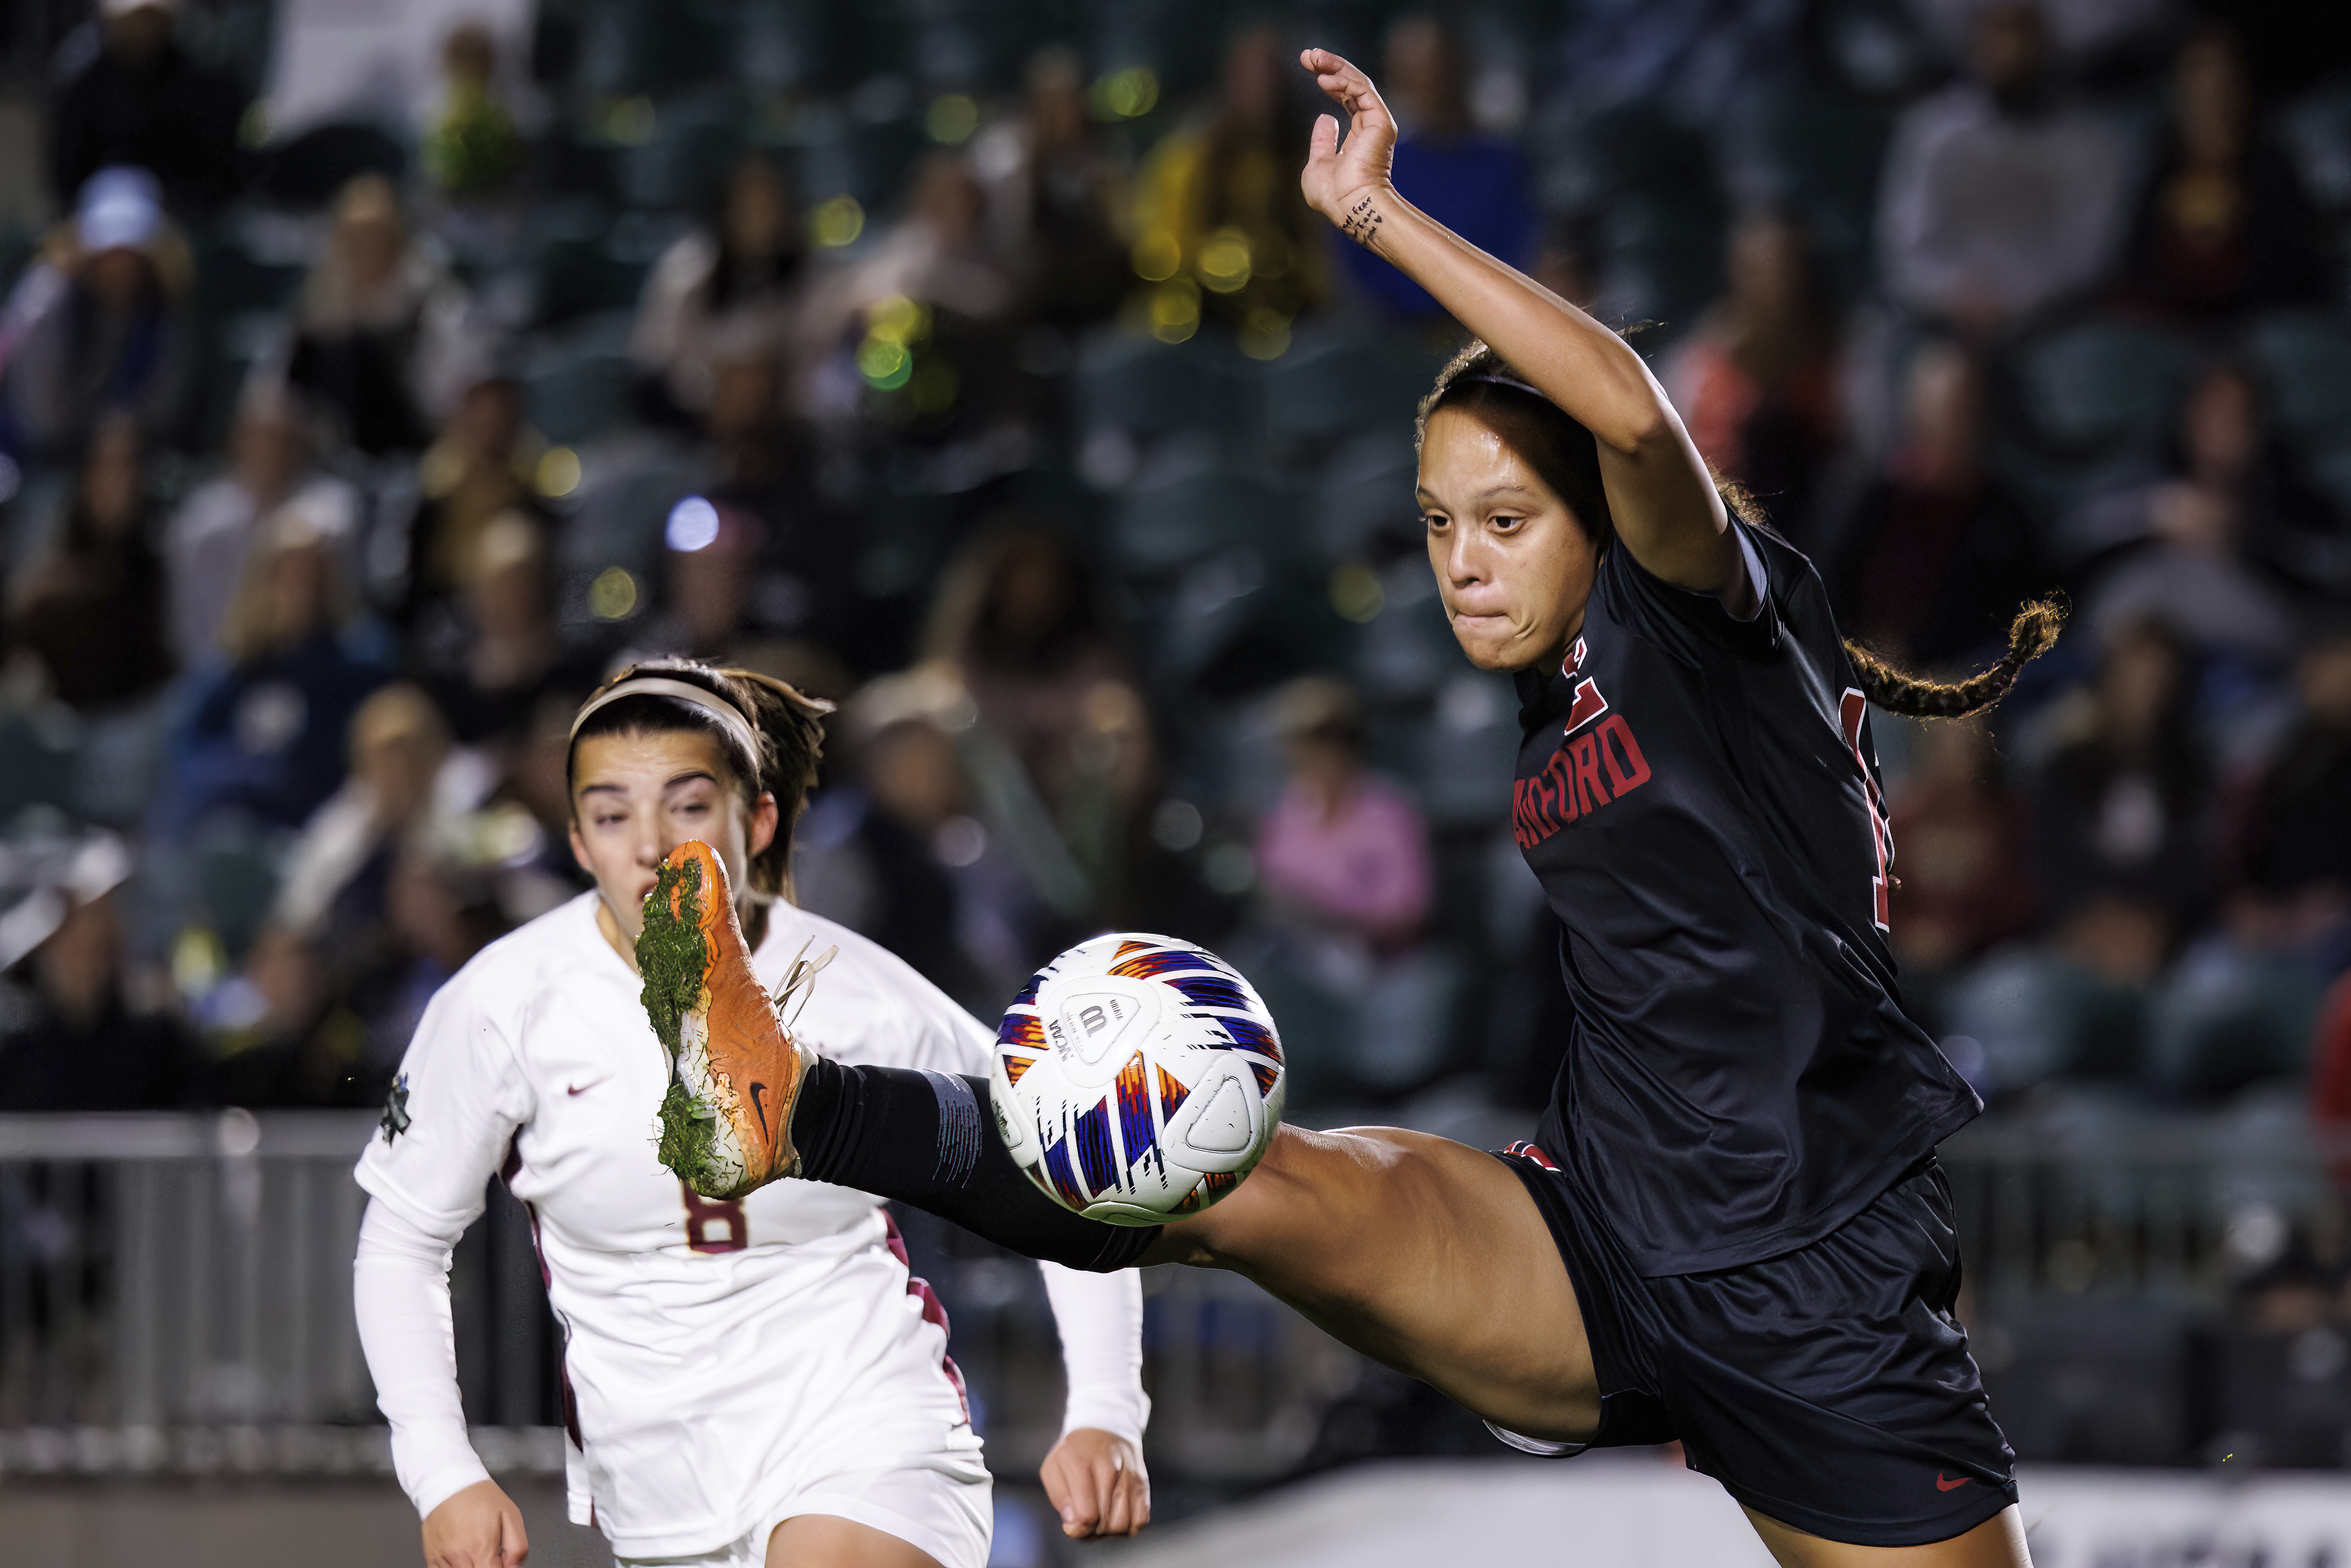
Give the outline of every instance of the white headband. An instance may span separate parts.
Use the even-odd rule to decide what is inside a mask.
[[[622,698],[639,695],[665,695],[687,701],[716,716],[733,737],[740,741],[756,765],[762,755],[755,730],[740,708],[728,700],[694,684],[661,676],[632,676],[585,704],[575,716],[569,739],[575,740],[584,722],[598,710]]]

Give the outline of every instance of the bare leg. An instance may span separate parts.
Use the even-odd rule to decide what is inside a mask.
[[[1447,1139],[1388,1128],[1310,1133],[1284,1125],[1252,1176],[1213,1209],[1169,1225],[1144,1260],[1225,1268],[1249,1278],[1363,1354],[1429,1384],[1481,1416],[1524,1435],[1568,1440],[1588,1439],[1599,1422],[1598,1386],[1580,1309],[1551,1232],[1517,1176],[1494,1156]],[[1886,1550],[1829,1542],[1748,1511],[1749,1520],[1783,1568],[2030,1568],[2019,1511],[2013,1507],[1958,1538],[1923,1546]]]
[[[941,1568],[936,1560],[913,1544],[884,1531],[836,1516],[810,1513],[787,1519],[771,1532],[765,1555],[766,1568]]]
[[[1516,1176],[1495,1156],[1452,1141],[1393,1128],[1311,1133],[1284,1125],[1252,1176],[1215,1208],[1170,1225],[1145,1260],[1224,1268],[1247,1276],[1353,1348],[1428,1384],[1487,1419],[1532,1437],[1583,1441],[1597,1428],[1598,1385],[1575,1293],[1545,1221]]]
[[[1831,1542],[1793,1529],[1747,1509],[1747,1517],[1778,1563],[1785,1568],[2031,1568],[2020,1508],[2012,1504],[1998,1515],[1961,1535],[1931,1544],[1897,1548],[1874,1548]]]

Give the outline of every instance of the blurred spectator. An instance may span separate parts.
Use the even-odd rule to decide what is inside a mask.
[[[179,409],[186,360],[185,328],[178,311],[189,280],[186,250],[160,211],[154,178],[141,169],[117,167],[100,170],[82,186],[73,219],[53,235],[44,255],[16,285],[0,323],[0,368],[5,371],[5,416],[15,428],[14,446],[35,460],[63,464],[75,461],[100,419],[112,412],[132,414],[151,435],[171,434]]]
[[[872,250],[824,287],[813,306],[813,330],[819,341],[829,349],[849,321],[883,302],[899,298],[978,323],[1006,318],[1019,298],[1014,278],[987,246],[983,224],[987,193],[967,155],[941,151],[928,155],[917,168],[906,214]]]
[[[2140,200],[2121,290],[2125,301],[2166,317],[2193,321],[2314,298],[2325,289],[2325,273],[2316,242],[2316,217],[2294,164],[2259,128],[2241,46],[2227,28],[2207,27],[2180,49],[2174,74],[2171,141]]]
[[[2189,653],[2179,634],[2160,621],[2133,621],[2116,627],[2105,640],[2094,680],[2058,714],[2062,738],[2040,773],[2035,801],[2042,884],[2061,913],[2105,895],[2127,900],[2161,913],[2170,927],[2157,947],[2184,927],[2206,898],[2204,846],[2210,770],[2193,733],[2193,676]]]
[[[2271,757],[2252,778],[2236,809],[2231,869],[2240,885],[2276,898],[2312,892],[2331,902],[2338,918],[2351,899],[2351,629],[2334,627],[2301,653],[2295,673],[2300,712]]]
[[[1996,949],[1973,968],[1954,973],[1934,989],[1938,1017],[1930,1021],[1953,1030],[1941,1040],[1951,1063],[1987,1098],[2005,1096],[2055,1078],[2139,1084],[2150,1075],[2149,1027],[2161,1004],[2158,988],[2178,937],[2177,921],[2164,905],[2135,894],[2093,892],[2067,902],[2065,914],[2044,944],[2015,943]]]
[[[1803,543],[1817,472],[1835,444],[1839,428],[1839,345],[1835,319],[1821,294],[1806,235],[1798,224],[1782,214],[1758,212],[1746,217],[1733,232],[1728,256],[1729,289],[1671,354],[1662,377],[1700,453],[1722,475],[1738,482],[1758,498],[1783,532]]]
[[[355,614],[339,550],[300,511],[283,507],[267,521],[247,554],[243,580],[221,634],[228,666],[195,684],[175,735],[164,789],[157,803],[155,831],[180,836],[214,812],[235,813],[266,827],[298,827],[334,792],[342,779],[345,729],[360,703],[387,677],[376,664],[353,655],[342,639]]]
[[[412,665],[465,746],[507,746],[518,741],[535,709],[547,695],[591,690],[602,672],[600,658],[567,647],[555,622],[555,560],[548,549],[548,529],[538,517],[509,510],[492,518],[475,547],[456,607],[428,633],[412,637]]]
[[[408,526],[406,584],[399,617],[413,627],[449,614],[480,552],[482,537],[502,515],[517,510],[546,525],[533,484],[545,441],[526,422],[520,386],[509,376],[491,373],[472,382],[463,392],[437,438],[417,465],[418,506]]]
[[[990,475],[1019,466],[1029,450],[1029,424],[1037,400],[1018,352],[1020,282],[992,249],[983,225],[986,193],[967,156],[940,151],[918,166],[907,213],[866,256],[847,266],[816,291],[799,332],[803,362],[820,372],[796,401],[807,413],[835,417],[862,414],[871,432],[901,447],[922,446],[940,455],[924,487],[947,492],[967,491]]]
[[[461,354],[463,297],[425,249],[412,241],[391,182],[373,172],[352,179],[336,200],[326,254],[302,285],[287,373],[289,382],[312,392],[338,419],[343,438],[370,456],[423,447],[429,437],[431,415],[449,401],[445,395]]]
[[[1431,15],[1400,20],[1388,37],[1382,92],[1400,122],[1401,135],[1394,152],[1393,180],[1400,193],[1470,243],[1512,265],[1526,268],[1533,263],[1537,225],[1525,158],[1513,142],[1479,133],[1470,113],[1468,73],[1458,37],[1449,25]],[[1441,316],[1436,301],[1390,263],[1364,247],[1349,245],[1340,250],[1353,285],[1389,312],[1409,319]]]
[[[95,57],[65,82],[52,104],[49,121],[52,190],[60,205],[69,203],[94,173],[110,166],[131,165],[152,171],[172,211],[189,220],[203,218],[235,193],[241,183],[237,141],[245,97],[233,80],[193,61],[173,37],[179,0],[99,0],[100,47]]]
[[[486,793],[486,773],[477,755],[455,751],[447,725],[423,689],[402,681],[378,689],[361,703],[350,722],[349,771],[336,793],[309,818],[293,847],[271,919],[273,925],[308,939],[343,965],[354,950],[379,939],[385,923],[392,866],[403,836],[424,830],[433,818],[472,810]]]
[[[2037,902],[2031,872],[2032,824],[2024,798],[2005,785],[1990,729],[1980,722],[1952,720],[1922,725],[1914,766],[1895,794],[1889,820],[1900,862],[1891,896],[1892,938],[1901,967],[1906,1005],[1934,1012],[1942,980],[1949,971],[2030,928]]]
[[[247,550],[263,522],[281,507],[294,507],[348,555],[355,551],[360,497],[349,481],[312,469],[309,436],[299,399],[274,378],[257,377],[246,384],[231,434],[229,472],[197,486],[181,504],[165,525],[163,548],[171,585],[172,642],[183,667],[193,668],[218,655],[221,632],[242,575]]]
[[[601,662],[566,648],[554,619],[555,574],[545,526],[538,517],[511,509],[497,514],[478,538],[454,613],[439,622],[433,634],[412,638],[413,663],[457,738],[467,745],[517,743],[540,701],[549,694],[584,692],[598,684]]]
[[[47,689],[65,705],[85,713],[116,707],[154,692],[172,674],[173,662],[168,641],[169,608],[163,564],[152,541],[153,509],[144,471],[141,435],[131,418],[116,414],[93,435],[57,549],[27,566],[10,584],[10,644],[39,664]]]
[[[1362,707],[1353,689],[1336,681],[1310,676],[1292,683],[1281,694],[1277,713],[1290,776],[1280,797],[1259,826],[1255,848],[1259,887],[1284,918],[1322,930],[1342,931],[1379,951],[1394,951],[1416,940],[1431,898],[1432,880],[1426,826],[1414,802],[1365,768]]]
[[[988,128],[973,144],[972,163],[987,189],[987,223],[994,247],[1021,279],[1030,315],[1053,326],[1071,329],[1103,319],[1113,312],[1132,277],[1120,225],[1123,179],[1088,109],[1081,61],[1073,50],[1056,46],[1040,52],[1029,64],[1023,112]]]
[[[538,855],[502,862],[496,874],[498,904],[507,917],[519,923],[554,907],[591,884],[572,856],[569,837],[571,806],[567,772],[570,723],[575,711],[605,674],[600,667],[590,680],[569,691],[551,683],[518,727],[492,748],[500,777],[496,807],[522,809],[538,831]]]
[[[2022,507],[1988,474],[1984,457],[1985,397],[1981,371],[1969,354],[1950,342],[1930,341],[1916,350],[1906,375],[1903,437],[1880,475],[1862,494],[1851,518],[1835,531],[1834,570],[1844,627],[1860,639],[1928,662],[1963,659],[1999,639],[2019,602],[2053,585]]]
[[[442,193],[455,199],[477,199],[498,194],[508,189],[522,172],[528,151],[512,111],[496,97],[496,42],[489,29],[476,21],[453,27],[443,43],[442,60],[444,98],[423,136],[420,152],[423,172]]]
[[[2351,1190],[2351,971],[2336,978],[2322,1000],[2311,1051],[2312,1070],[2310,1100],[2313,1117],[2338,1190]]]
[[[665,250],[647,277],[632,337],[631,351],[640,373],[651,380],[660,398],[690,419],[707,412],[716,389],[718,358],[785,354],[802,282],[803,244],[791,193],[781,169],[765,154],[752,153],[737,163],[726,183],[722,212],[714,229],[689,232]]]
[[[758,517],[745,507],[689,496],[674,507],[664,531],[663,613],[636,638],[644,648],[726,663],[745,641],[755,584],[754,576],[767,533]]]
[[[1220,102],[1208,120],[1173,131],[1151,151],[1142,172],[1136,195],[1135,268],[1146,281],[1182,280],[1199,297],[1188,307],[1260,340],[1282,334],[1295,316],[1321,306],[1327,292],[1326,225],[1305,204],[1296,175],[1304,160],[1309,118],[1285,110],[1285,87],[1296,66],[1271,26],[1257,26],[1238,34],[1226,52]],[[1185,325],[1176,316],[1154,314],[1162,329]]]
[[[925,641],[925,659],[959,680],[977,711],[962,747],[978,815],[1018,861],[1041,907],[1060,919],[1083,924],[1115,918],[1130,889],[1131,858],[1155,768],[1146,714],[1130,678],[1097,586],[1074,547],[1061,536],[1031,523],[1010,522],[982,532],[945,570]],[[1044,956],[1064,945],[1047,925],[1023,934]]]
[[[332,993],[323,959],[312,943],[289,931],[271,926],[258,936],[238,976],[215,990],[204,1008],[211,1044],[217,1059],[213,1073],[214,1092],[226,1103],[249,1107],[369,1106],[381,1103],[382,1088],[360,1082],[360,1071],[367,1033],[364,1022]]]
[[[798,901],[872,937],[976,1011],[992,1009],[1033,970],[1037,956],[1026,941],[1033,897],[1019,867],[979,818],[957,742],[970,729],[970,699],[949,672],[931,666],[872,681],[852,701],[836,728],[843,742],[833,779],[815,800],[795,841],[795,884]]]
[[[2118,246],[2129,172],[2127,148],[2117,128],[2100,113],[2064,100],[2050,79],[2043,23],[2037,6],[2016,0],[1992,0],[1975,15],[1969,60],[1972,78],[1907,110],[1897,129],[1884,172],[1879,214],[1882,283],[1891,298],[1916,310],[1973,330],[1991,329],[2089,287],[2103,278]]]
[[[133,1011],[125,996],[123,936],[113,892],[131,872],[130,853],[113,834],[95,833],[68,847],[53,880],[45,880],[5,914],[7,961],[15,966],[26,941],[37,941],[22,966],[28,987],[6,993],[0,1025],[0,1111],[90,1111],[169,1108],[185,1098],[193,1059],[187,1033],[169,1016]]]
[[[2087,591],[2085,621],[2089,630],[2101,634],[2129,621],[2159,618],[2206,653],[2223,653],[2262,670],[2279,669],[2290,659],[2295,640],[2296,609],[2281,581],[2246,559],[2254,539],[2290,549],[2289,517],[2279,515],[2292,507],[2297,496],[2283,481],[2262,430],[2257,388],[2244,371],[2223,364],[2207,372],[2185,403],[2179,444],[2180,476],[2140,492],[2146,544],[2110,566]],[[2105,528],[2116,528],[2122,519],[2110,509]]]
[[[385,904],[385,952],[379,968],[360,984],[353,1001],[369,1027],[350,1096],[360,1103],[375,1103],[383,1098],[424,1009],[439,988],[481,948],[504,933],[507,924],[489,879],[451,845],[428,835],[414,835],[405,841],[391,867]]]
[[[1253,847],[1259,904],[1256,916],[1237,937],[1243,964],[1285,1020],[1285,1052],[1301,1104],[1353,1103],[1406,1092],[1429,1079],[1441,1063],[1447,1034],[1447,965],[1417,946],[1434,882],[1426,824],[1416,803],[1365,767],[1365,733],[1359,698],[1352,687],[1335,680],[1305,676],[1280,688],[1273,710],[1289,774],[1283,791],[1259,824]]]
[[[748,639],[778,637],[828,646],[854,618],[848,569],[857,536],[831,515],[811,483],[817,459],[805,428],[784,419],[776,359],[768,353],[721,361],[704,423],[707,439],[707,494],[681,497],[664,526],[664,614],[637,638],[645,646],[737,661]]]

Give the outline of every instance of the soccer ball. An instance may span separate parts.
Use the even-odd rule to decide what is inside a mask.
[[[1146,934],[1112,934],[1078,945],[1050,961],[1011,1004],[1000,1026],[991,1072],[991,1102],[1004,1145],[1040,1189],[1076,1214],[1113,1223],[1147,1227],[1207,1208],[1238,1186],[1270,1144],[1284,1100],[1285,1072],[1273,1019],[1247,980],[1219,958],[1186,942]]]

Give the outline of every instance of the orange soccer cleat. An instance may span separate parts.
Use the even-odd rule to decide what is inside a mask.
[[[794,1040],[780,1009],[833,956],[831,949],[812,962],[796,961],[781,997],[771,998],[755,976],[722,861],[705,843],[690,840],[669,852],[644,903],[643,927],[635,947],[647,1016],[674,1062],[674,1076],[660,1111],[659,1159],[696,1192],[712,1198],[736,1198],[798,1170],[789,1137],[789,1119],[809,1055]]]

